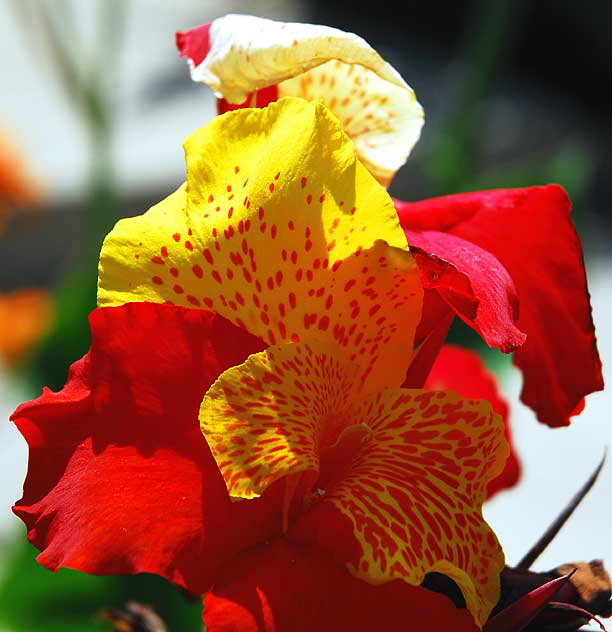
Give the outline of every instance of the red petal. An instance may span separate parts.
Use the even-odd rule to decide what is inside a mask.
[[[435,361],[442,348],[450,327],[454,318],[454,314],[450,310],[446,310],[446,312],[435,325],[431,325],[429,333],[421,343],[416,351],[408,368],[402,388],[423,388],[423,387]],[[424,323],[423,316],[420,325]],[[424,298],[427,302],[427,293]]]
[[[511,451],[504,469],[500,475],[489,483],[487,490],[487,495],[489,499],[500,490],[513,487],[518,481],[520,477],[520,464],[513,445],[508,415],[508,404],[498,391],[494,375],[489,372],[479,356],[475,352],[452,345],[445,345],[441,350],[425,383],[425,389],[432,389],[451,390],[467,398],[487,400],[504,421],[505,435]]]
[[[41,397],[19,407],[12,417],[30,446],[29,469],[22,498],[13,510],[27,525],[29,539],[42,551],[38,560],[48,568],[68,567],[95,574],[148,572],[160,574],[198,594],[207,588],[216,566],[243,548],[270,536],[280,524],[279,512],[271,513],[281,498],[273,492],[260,503],[230,503],[224,483],[199,428],[198,411],[204,392],[223,370],[243,361],[249,353],[261,350],[262,342],[212,312],[147,303],[134,303],[115,308],[100,308],[91,313],[92,347],[86,356],[72,366],[66,387],[58,394],[45,389]]]
[[[513,351],[525,341],[525,335],[513,324],[518,316],[518,302],[513,282],[505,269],[493,255],[468,241],[455,236],[436,231],[416,231],[405,229],[411,249],[415,254],[420,268],[422,281],[425,288],[435,288],[442,297],[461,318],[480,333],[489,346],[508,352]]]
[[[364,632],[373,630],[420,629],[438,629],[456,632],[478,632],[466,609],[457,609],[447,597],[420,587],[411,586],[400,580],[381,585],[372,585],[352,577],[346,569],[331,560],[318,549],[291,544],[282,538],[269,544],[259,547],[226,568],[222,578],[206,596],[204,614],[207,632],[337,632],[345,630]]]
[[[244,102],[240,104],[231,104],[223,98],[217,99],[217,111],[219,115],[229,111],[250,107],[262,108],[277,100],[279,94],[278,87],[275,83],[274,85],[264,87],[255,93],[255,103],[252,104],[253,93],[249,93]]]
[[[523,401],[537,412],[539,420],[552,426],[566,425],[584,396],[603,387],[600,359],[597,352],[581,247],[570,216],[570,203],[563,189],[555,185],[481,192],[442,197],[415,203],[395,202],[402,225],[413,231],[434,230],[446,232],[471,242],[495,256],[512,277],[520,302],[520,316],[515,325],[527,335],[527,341],[515,354],[514,361],[524,373]]]
[[[179,56],[189,58],[194,66],[198,66],[206,57],[210,49],[210,30],[212,23],[208,23],[182,32],[176,32],[175,37],[176,41],[176,45],[179,51]]]

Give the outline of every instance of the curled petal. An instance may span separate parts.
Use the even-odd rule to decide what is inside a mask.
[[[248,353],[261,349],[263,343],[211,312],[144,303],[113,308],[101,308],[91,313],[92,345],[88,354],[72,366],[66,387],[57,394],[46,389],[40,398],[19,407],[12,417],[29,444],[30,460],[23,496],[13,509],[28,527],[28,539],[41,550],[38,560],[50,570],[67,567],[95,574],[155,572],[197,594],[207,589],[217,568],[242,549],[269,537],[281,529],[279,495],[247,503],[231,503],[222,479],[198,426],[197,413],[203,392],[223,369],[243,360]]]
[[[419,266],[424,287],[428,289],[435,289],[459,317],[475,329],[490,346],[506,352],[513,351],[525,342],[526,336],[515,325],[518,315],[518,301],[514,285],[507,271],[492,254],[467,240],[438,231],[416,231],[407,229],[406,234]]]
[[[402,226],[409,231],[443,231],[472,243],[493,255],[507,271],[514,282],[520,305],[520,314],[515,326],[527,336],[525,343],[515,352],[514,363],[523,371],[524,381],[521,399],[536,412],[539,420],[551,426],[568,425],[570,416],[580,411],[586,394],[603,389],[601,364],[597,350],[581,247],[570,216],[570,202],[562,188],[555,185],[528,188],[478,192],[449,196],[413,203],[395,201]]]
[[[387,63],[361,37],[326,26],[279,22],[247,15],[227,15],[208,24],[177,34],[177,45],[181,54],[189,58],[192,79],[208,84],[220,98],[232,104],[248,104],[252,94],[272,86],[277,86],[279,96],[295,96],[307,99],[322,99],[341,121],[346,132],[356,144],[359,156],[381,183],[388,184],[398,168],[404,164],[411,149],[418,140],[423,122],[423,111],[412,90],[393,67]]]
[[[499,575],[504,563],[504,556],[495,536],[482,517],[481,506],[486,494],[486,484],[501,471],[508,454],[501,421],[485,401],[465,400],[452,393],[399,389],[388,389],[365,400],[355,411],[353,422],[369,427],[342,477],[331,476],[327,485],[321,476],[319,480],[321,501],[315,504],[288,534],[297,539],[317,542],[329,551],[342,556],[355,576],[373,584],[380,584],[400,578],[411,584],[421,584],[426,573],[439,572],[451,577],[458,585],[476,622],[482,626],[499,597]]]
[[[365,354],[356,362],[370,371],[369,379],[373,385],[400,384],[410,358],[416,325],[420,316],[422,291],[417,269],[389,196],[356,159],[354,148],[329,110],[321,104],[287,97],[263,109],[249,109],[226,113],[190,137],[185,144],[187,160],[187,185],[142,216],[120,221],[105,241],[100,258],[99,304],[115,305],[130,301],[154,301],[211,308],[271,344],[296,341],[306,336],[349,348],[358,337]],[[389,366],[398,374],[389,382]]]
[[[456,608],[447,597],[400,581],[375,586],[357,579],[315,547],[305,547],[280,539],[255,549],[226,567],[221,578],[207,595],[204,602],[204,620],[208,632],[334,632],[342,630],[354,632],[367,632],[371,630],[395,630],[402,621],[411,629],[431,628],[456,632],[477,632],[477,628],[466,610]]]
[[[499,392],[494,375],[488,370],[478,354],[470,350],[452,345],[444,345],[434,363],[430,373],[425,383],[425,388],[439,390],[451,390],[466,398],[475,399],[482,399],[488,401],[493,409],[501,418],[504,424],[504,434],[510,448],[510,453],[502,471],[498,476],[490,481],[487,487],[487,498],[491,498],[496,492],[515,486],[520,477],[521,466],[512,441],[512,434],[510,424],[508,403]]]

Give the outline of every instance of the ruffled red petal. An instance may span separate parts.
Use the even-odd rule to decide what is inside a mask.
[[[499,392],[494,375],[488,371],[482,360],[475,352],[452,345],[445,345],[438,355],[425,384],[425,389],[432,389],[451,390],[469,399],[486,399],[492,407],[503,419],[506,439],[510,447],[510,453],[504,469],[501,474],[490,482],[487,488],[487,495],[489,499],[497,492],[514,486],[519,481],[521,470],[520,463],[513,444],[509,418],[509,410],[508,403]]]
[[[447,597],[420,587],[411,586],[400,580],[381,585],[372,585],[355,578],[344,568],[333,561],[318,548],[292,544],[283,538],[259,547],[226,568],[222,578],[207,595],[204,604],[204,618],[207,632],[335,632],[346,630],[353,632],[369,632],[373,630],[422,629],[451,630],[455,632],[477,632],[477,628],[466,609],[457,609]]]
[[[527,335],[527,340],[514,355],[514,361],[525,375],[521,399],[536,412],[539,420],[551,426],[567,425],[584,396],[603,387],[600,358],[597,351],[581,247],[570,216],[570,203],[562,187],[550,185],[520,189],[479,192],[441,197],[414,203],[395,201],[403,228],[413,231],[442,231],[471,242],[494,256],[508,272],[516,288],[520,303],[520,314],[515,326]]]
[[[52,571],[61,566],[96,574],[148,572],[159,574],[197,594],[206,590],[217,567],[242,549],[276,533],[280,529],[279,494],[273,489],[266,497],[251,503],[230,503],[226,488],[199,427],[198,412],[203,395],[222,370],[244,361],[248,354],[262,350],[262,342],[213,312],[148,303],[132,303],[120,307],[96,309],[91,315],[92,345],[88,354],[72,366],[66,386],[59,394],[45,389],[41,397],[19,407],[12,417],[30,446],[30,459],[23,497],[13,509],[26,524],[29,538],[41,551],[38,560]]]

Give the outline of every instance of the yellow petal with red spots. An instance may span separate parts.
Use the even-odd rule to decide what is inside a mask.
[[[476,622],[482,626],[499,597],[499,574],[504,564],[503,552],[493,532],[482,517],[481,507],[486,495],[486,484],[502,470],[508,454],[501,420],[485,400],[466,400],[451,392],[389,389],[365,399],[354,409],[353,422],[369,428],[369,436],[362,440],[343,479],[328,486],[323,479],[316,484],[325,490],[324,503],[330,502],[349,519],[361,550],[361,558],[350,561],[349,567],[353,574],[373,584],[382,583],[400,578],[412,584],[420,584],[427,572],[440,572],[452,578],[457,583]]]
[[[412,148],[418,141],[423,123],[423,111],[412,90],[397,71],[389,64],[361,37],[328,26],[280,22],[248,15],[227,15],[212,21],[204,50],[184,50],[190,58],[192,79],[209,85],[217,95],[235,104],[244,102],[249,93],[277,84],[279,96],[297,96],[309,99],[322,99],[341,121],[345,130],[355,143],[360,158],[382,184],[388,185],[395,172],[404,164]]]
[[[450,392],[390,389],[362,398],[356,367],[336,348],[312,341],[272,347],[223,373],[206,395],[199,410],[201,427],[232,497],[249,498],[260,496],[271,483],[287,476],[289,489],[298,474],[306,515],[317,543],[333,551],[356,551],[345,559],[353,575],[376,585],[399,578],[418,586],[427,572],[440,572],[454,579],[465,596],[466,603],[476,621],[482,624],[499,598],[499,574],[505,560],[499,544],[480,513],[488,482],[501,471],[508,454],[502,423],[486,401],[464,399]],[[332,522],[316,518],[332,506],[346,517],[349,531],[338,530],[338,514]],[[345,547],[352,535],[356,547]]]
[[[274,481],[291,474],[307,472],[313,483],[318,476],[320,447],[334,442],[347,423],[342,414],[359,389],[356,367],[334,347],[312,341],[272,347],[253,355],[243,364],[225,371],[206,394],[200,409],[201,427],[226,483],[230,496],[245,498],[258,497]]]
[[[400,384],[409,361],[415,328],[420,316],[422,293],[417,269],[408,248],[390,197],[356,158],[354,147],[328,109],[322,103],[287,97],[263,109],[240,110],[220,116],[186,140],[187,185],[142,216],[120,221],[105,240],[100,259],[98,304],[115,305],[132,301],[172,302],[179,305],[210,308],[272,344],[299,340],[305,336],[340,345],[368,379],[369,391]]]

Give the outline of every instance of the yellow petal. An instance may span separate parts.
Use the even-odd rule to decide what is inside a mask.
[[[249,94],[267,86],[278,84],[279,96],[298,96],[310,99],[322,99],[343,123],[345,130],[357,146],[359,156],[381,183],[388,185],[395,172],[404,164],[412,148],[418,140],[423,123],[423,111],[412,90],[397,71],[389,64],[364,40],[356,35],[326,26],[279,22],[247,15],[227,15],[212,22],[210,33],[210,51],[198,65],[191,64],[192,78],[207,84],[221,97],[232,103],[243,103]]]
[[[310,472],[314,483],[319,469],[319,449],[321,445],[333,443],[348,421],[341,414],[358,391],[356,368],[336,348],[313,341],[272,347],[251,356],[245,363],[224,372],[206,394],[200,409],[201,428],[224,478],[230,495],[242,498],[251,498],[261,495],[270,484],[282,477],[301,472]]]
[[[179,305],[210,308],[272,344],[299,340],[305,336],[340,345],[368,379],[368,390],[401,384],[410,357],[416,325],[420,317],[422,293],[417,270],[389,195],[356,159],[354,148],[329,110],[322,104],[287,97],[263,109],[238,110],[219,117],[186,140],[187,184],[143,216],[120,221],[106,239],[99,260],[99,305],[115,305],[131,301],[172,302]]]
[[[482,517],[481,508],[486,495],[486,484],[501,471],[508,455],[501,419],[485,400],[466,400],[451,392],[398,389],[388,389],[366,399],[354,409],[353,422],[370,427],[370,434],[355,454],[349,473],[340,481],[325,489],[325,502],[331,502],[351,520],[362,554],[350,567],[354,575],[376,585],[399,578],[418,586],[427,572],[440,572],[452,578],[457,583],[476,622],[483,625],[499,597],[499,575],[504,563],[503,552],[493,532]]]

